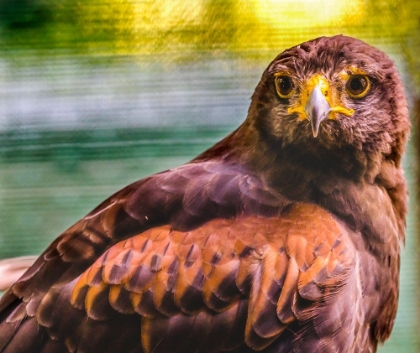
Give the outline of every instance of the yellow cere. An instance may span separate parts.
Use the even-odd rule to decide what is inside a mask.
[[[354,111],[353,109],[349,109],[343,106],[339,98],[336,90],[332,87],[330,85],[326,77],[320,74],[314,74],[306,83],[299,98],[296,105],[289,108],[288,111],[290,113],[299,113],[299,120],[306,120],[307,118],[305,108],[307,102],[313,89],[318,86],[323,94],[330,107],[330,111],[328,119],[335,119],[338,117],[336,115],[339,113],[349,116],[353,115]]]

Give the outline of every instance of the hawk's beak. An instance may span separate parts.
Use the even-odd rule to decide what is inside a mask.
[[[345,107],[339,98],[333,87],[332,88],[324,75],[316,74],[307,81],[302,90],[299,100],[296,105],[292,106],[288,109],[288,113],[297,113],[300,120],[310,120],[313,135],[316,139],[319,133],[320,125],[324,120],[329,119],[333,120],[337,119],[337,114],[342,114],[346,116],[353,116],[354,110]]]
[[[328,118],[329,112],[330,114],[331,109],[330,105],[324,95],[319,85],[316,85],[310,94],[309,98],[306,103],[305,108],[306,115],[308,119],[311,123],[312,131],[314,137],[317,137],[319,131],[319,127],[322,121]]]

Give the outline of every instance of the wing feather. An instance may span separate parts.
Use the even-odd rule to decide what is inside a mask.
[[[122,191],[105,202],[54,242],[20,281],[16,283],[0,304],[9,309],[9,332],[0,347],[9,347],[24,327],[46,330],[39,348],[52,346],[51,339],[61,341],[70,351],[81,350],[89,352],[100,347],[106,352],[112,347],[89,337],[99,334],[103,337],[115,337],[114,330],[133,343],[128,348],[148,352],[167,352],[176,343],[179,351],[200,352],[217,352],[222,350],[247,351],[246,345],[260,351],[273,344],[289,350],[296,345],[296,338],[304,334],[319,338],[329,330],[336,331],[343,316],[343,305],[331,306],[335,297],[349,281],[352,265],[353,247],[343,229],[329,213],[314,205],[289,203],[266,187],[258,179],[221,169],[219,165],[210,162],[204,167],[199,164],[156,175]],[[334,315],[326,322],[324,312],[329,312],[329,305]],[[199,213],[190,212],[190,206],[195,210],[203,207]],[[40,339],[34,332],[33,344]],[[209,213],[204,217],[200,216],[206,208]],[[67,316],[64,321],[57,313]],[[233,195],[232,203],[226,195]],[[219,205],[218,211],[210,205]],[[315,320],[320,328],[315,330]],[[238,192],[241,200],[238,207]]]
[[[341,229],[330,215],[315,206],[301,205],[291,208],[283,218],[242,217],[234,219],[215,219],[194,230],[186,232],[177,231],[165,226],[150,229],[112,247],[99,258],[79,279],[73,290],[72,297],[83,303],[90,320],[112,320],[110,310],[129,315],[135,312],[142,314],[142,338],[146,352],[159,351],[165,352],[170,342],[177,342],[180,331],[187,342],[203,342],[195,336],[192,326],[205,322],[213,331],[213,324],[224,328],[223,332],[231,332],[239,310],[249,298],[241,341],[256,349],[263,349],[286,334],[288,326],[298,320],[304,325],[318,315],[321,307],[328,305],[348,279],[348,268],[352,265],[351,250],[344,249],[343,243],[333,240],[342,237]],[[331,309],[331,318],[315,335],[324,330],[338,331],[343,313],[340,307]],[[317,238],[313,233],[318,231],[314,225],[294,221],[295,217],[304,217],[308,215],[319,216],[322,222],[331,222],[328,226],[320,225],[321,232]],[[118,278],[110,275],[114,267],[118,268]],[[98,272],[102,274],[99,285],[97,281],[98,276],[91,272]],[[249,287],[243,285],[249,278],[251,282]],[[206,332],[200,331],[197,335],[203,338]],[[187,346],[193,351],[199,347]],[[103,314],[99,318],[97,311]]]

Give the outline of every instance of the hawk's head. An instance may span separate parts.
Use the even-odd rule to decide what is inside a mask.
[[[248,122],[253,124],[270,150],[286,152],[291,149],[296,157],[301,155],[315,163],[320,161],[334,163],[334,159],[349,158],[365,167],[378,169],[381,160],[388,159],[399,165],[409,127],[407,104],[402,83],[393,63],[383,52],[359,40],[341,35],[332,37],[323,37],[304,43],[285,51],[275,58],[266,70],[253,96]]]

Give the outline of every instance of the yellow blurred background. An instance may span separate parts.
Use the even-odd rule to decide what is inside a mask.
[[[344,34],[357,37],[387,52],[396,62],[404,78],[413,118],[413,131],[405,166],[410,186],[411,199],[407,242],[402,261],[402,286],[399,311],[393,335],[379,352],[420,352],[419,294],[419,247],[417,186],[418,158],[418,119],[420,115],[420,2],[416,0],[401,1],[383,0],[255,0],[251,1],[215,0],[0,0],[0,257],[38,254],[59,234],[110,194],[128,183],[155,172],[184,163],[225,135],[244,120],[252,92],[267,64],[281,51],[293,45],[323,35]]]

